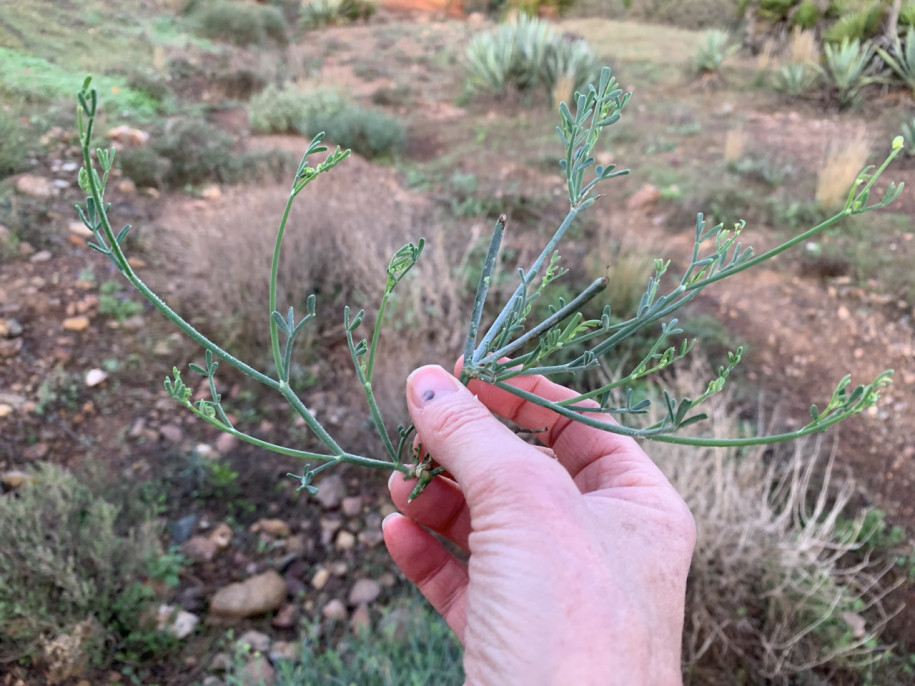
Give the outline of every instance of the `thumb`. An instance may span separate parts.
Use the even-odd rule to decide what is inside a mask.
[[[474,486],[492,482],[513,483],[512,474],[516,474],[523,463],[526,474],[541,463],[550,475],[553,461],[523,441],[492,415],[488,409],[458,380],[439,366],[430,365],[415,370],[407,379],[407,402],[410,414],[424,448],[461,484],[468,501],[472,500]]]

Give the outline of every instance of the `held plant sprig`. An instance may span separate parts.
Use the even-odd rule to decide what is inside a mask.
[[[677,399],[666,393],[663,419],[645,427],[608,423],[601,415],[629,416],[646,413],[651,400],[634,396],[633,383],[667,368],[690,353],[694,342],[669,343],[682,332],[672,314],[711,284],[772,258],[850,216],[884,207],[898,197],[903,186],[891,184],[881,199],[871,204],[870,195],[878,178],[902,149],[902,138],[895,140],[893,150],[881,167],[862,170],[841,212],[823,223],[758,256],[738,242],[744,225],[709,227],[700,213],[697,220],[692,255],[675,288],[661,292],[671,262],[658,259],[636,314],[625,321],[614,321],[607,306],[599,319],[585,319],[579,310],[607,287],[607,278],[596,280],[568,302],[559,298],[542,321],[529,321],[536,300],[547,295],[551,284],[565,274],[557,248],[576,217],[596,201],[593,191],[599,183],[629,172],[596,164],[592,154],[606,128],[618,121],[629,100],[605,67],[598,84],[575,96],[574,111],[562,103],[558,135],[565,151],[560,163],[568,193],[569,213],[529,268],[518,270],[519,284],[491,325],[481,333],[486,301],[506,224],[504,215],[497,220],[479,281],[465,341],[462,382],[477,378],[581,423],[632,437],[695,445],[745,445],[787,440],[820,431],[876,403],[878,389],[888,382],[891,371],[849,392],[849,376],[841,381],[824,409],[811,408],[812,421],[798,431],[772,436],[726,439],[677,436],[677,431],[704,418],[696,407],[722,387],[742,355],[738,348],[698,397]],[[78,120],[84,164],[78,179],[87,196],[84,206],[76,207],[82,220],[96,237],[90,247],[106,255],[125,278],[174,324],[205,350],[205,366],[189,365],[192,372],[206,377],[211,398],[194,402],[177,368],[164,385],[171,396],[204,421],[249,443],[307,462],[299,479],[301,488],[314,493],[314,476],[339,462],[395,471],[418,478],[413,498],[441,471],[413,439],[413,427],[399,426],[394,434],[388,430],[374,394],[373,383],[384,316],[391,295],[420,258],[425,243],[422,238],[399,249],[388,264],[386,283],[370,337],[357,339],[366,311],[344,308],[343,323],[348,349],[387,459],[370,458],[346,452],[325,429],[289,385],[296,338],[317,313],[314,294],[306,300],[306,313],[298,319],[292,306],[283,316],[277,309],[277,277],[283,237],[293,202],[309,183],[344,160],[350,152],[336,149],[313,167],[310,158],[327,150],[318,135],[310,142],[296,172],[277,233],[270,274],[268,311],[274,372],[256,370],[198,332],[149,289],[130,266],[121,247],[129,225],[116,234],[109,220],[104,194],[115,150],[96,150],[97,170],[90,153],[98,98],[87,78],[78,96]],[[282,395],[326,449],[323,454],[270,443],[235,428],[216,390],[215,373],[223,361]],[[593,369],[620,344],[652,324],[660,328],[654,344],[625,376],[563,402],[550,402],[511,385],[511,378],[536,374],[551,376]],[[612,401],[618,391],[626,396],[622,405]],[[577,351],[574,359],[568,360],[568,350]]]

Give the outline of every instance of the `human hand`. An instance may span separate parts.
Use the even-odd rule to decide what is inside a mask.
[[[409,410],[422,444],[453,479],[437,477],[415,501],[407,502],[413,483],[394,475],[389,485],[394,502],[404,513],[388,516],[383,525],[385,541],[395,562],[442,615],[465,646],[464,665],[468,684],[668,685],[681,683],[680,658],[686,579],[695,540],[695,525],[686,504],[634,440],[590,428],[476,380],[466,388],[441,368],[429,366],[415,370],[406,383]],[[519,387],[557,402],[576,394],[541,377],[519,377]],[[491,411],[529,430],[546,429],[537,435],[547,448],[530,446],[492,416]],[[468,563],[457,558],[423,526],[442,535],[470,554]]]

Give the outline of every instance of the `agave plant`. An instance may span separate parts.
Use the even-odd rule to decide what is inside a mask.
[[[739,49],[739,45],[732,43],[732,38],[729,32],[716,29],[708,29],[698,47],[694,60],[697,71],[704,74],[716,74],[725,60]]]
[[[838,45],[826,44],[824,51],[826,64],[824,73],[831,86],[835,89],[837,102],[842,109],[855,104],[859,98],[861,88],[880,80],[880,75],[872,73],[870,64],[876,50],[870,40],[863,43],[856,39],[852,40],[845,39]]]
[[[893,53],[892,55],[881,48],[876,48],[877,53],[903,83],[915,94],[915,28],[909,25],[903,45],[898,36],[894,37]]]
[[[778,91],[791,96],[798,96],[803,95],[813,88],[822,74],[822,70],[817,65],[810,63],[791,63],[782,66],[775,78],[774,86]]]

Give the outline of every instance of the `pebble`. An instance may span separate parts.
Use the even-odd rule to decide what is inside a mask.
[[[297,534],[289,537],[286,541],[286,551],[292,554],[301,554],[309,552],[309,539],[303,534]]]
[[[650,207],[656,204],[661,197],[661,191],[656,187],[650,184],[644,184],[627,200],[626,205],[627,209],[633,210]]]
[[[68,331],[79,332],[85,331],[89,328],[90,322],[88,317],[84,316],[75,316],[64,319],[63,324],[63,328]]]
[[[319,567],[315,572],[310,583],[314,589],[319,591],[323,589],[330,577],[330,571],[324,567]]]
[[[356,538],[350,531],[341,530],[338,534],[336,540],[336,548],[343,551],[350,550],[355,547],[356,542]]]
[[[102,370],[95,368],[97,369],[92,369],[87,372],[85,378],[85,384],[89,387],[94,387],[104,382],[107,378],[108,374]]]
[[[330,510],[339,507],[344,496],[345,490],[345,486],[341,477],[335,473],[322,479],[318,486],[318,492],[316,497],[324,509]]]
[[[384,541],[383,532],[379,529],[366,529],[358,533],[358,541],[371,548],[373,548],[379,545]]]
[[[228,547],[233,537],[233,531],[227,524],[221,523],[210,533],[208,538],[220,549],[224,549]]]
[[[180,545],[186,542],[191,536],[199,518],[197,514],[189,514],[172,523],[170,527],[171,541],[173,544]]]
[[[278,609],[286,599],[286,584],[282,577],[276,572],[272,570],[252,577],[243,582],[230,584],[218,590],[211,599],[210,606],[210,612],[215,615],[230,618],[241,618],[263,614]]]
[[[35,175],[25,174],[17,179],[15,186],[17,191],[28,196],[40,198],[47,198],[54,197],[58,194],[58,190],[51,179]]]
[[[53,256],[51,252],[47,250],[43,250],[33,254],[30,258],[30,262],[35,263],[47,262],[51,260]]]
[[[356,581],[349,592],[348,599],[349,605],[354,606],[366,605],[375,601],[381,593],[381,587],[379,583],[373,579],[364,578]]]
[[[200,536],[194,536],[185,542],[181,548],[181,552],[193,561],[198,563],[211,561],[219,551],[220,547],[214,540]]]
[[[4,225],[0,225],[0,244],[7,242],[10,239],[11,233],[10,229]]]
[[[236,449],[239,444],[239,440],[233,435],[226,433],[221,433],[216,440],[216,449],[219,453],[224,454],[228,453]]]
[[[276,682],[276,673],[269,661],[267,657],[259,657],[254,659],[245,666],[243,670],[242,683],[263,686],[273,686]]]
[[[164,631],[171,634],[179,640],[184,639],[193,634],[200,620],[198,616],[176,607],[164,604],[159,606],[157,617],[157,627],[160,631]]]
[[[346,575],[348,571],[348,564],[344,561],[338,561],[333,563],[329,566],[329,570],[332,575],[336,577],[341,577]]]
[[[12,414],[14,410],[13,406],[5,403],[0,403],[0,420]]]
[[[280,519],[260,519],[250,527],[250,531],[254,533],[260,532],[275,538],[284,538],[291,535],[291,528],[288,523]]]
[[[271,641],[269,636],[261,632],[254,630],[248,630],[236,642],[236,646],[243,649],[247,647],[252,651],[262,653],[266,653],[269,649]]]
[[[356,517],[361,513],[362,505],[362,500],[361,496],[350,496],[342,499],[341,508],[345,517]]]
[[[369,632],[371,629],[371,618],[367,605],[361,605],[353,612],[349,623],[351,631],[355,634],[361,634]]]
[[[89,238],[95,234],[82,222],[73,221],[68,224],[68,229],[69,233],[80,237]]]
[[[34,477],[24,472],[16,470],[11,470],[0,475],[0,482],[6,487],[11,490],[19,489],[23,485],[33,481]]]
[[[5,338],[15,338],[21,335],[23,331],[22,326],[17,319],[10,318],[8,319],[0,319],[0,337]]]
[[[159,427],[159,434],[162,439],[172,443],[179,443],[183,438],[183,432],[181,428],[172,424],[167,424]]]
[[[300,643],[293,641],[275,641],[271,646],[268,653],[270,661],[275,664],[281,661],[285,661],[298,662],[300,658]]]
[[[323,617],[326,619],[337,622],[341,622],[346,620],[348,616],[346,607],[342,601],[338,599],[332,599],[323,607],[322,612]]]
[[[271,619],[271,626],[278,629],[290,629],[296,626],[298,615],[297,607],[291,604],[286,604],[281,607],[275,616]]]
[[[12,358],[18,355],[23,347],[23,339],[19,338],[8,340],[0,340],[0,357]]]

